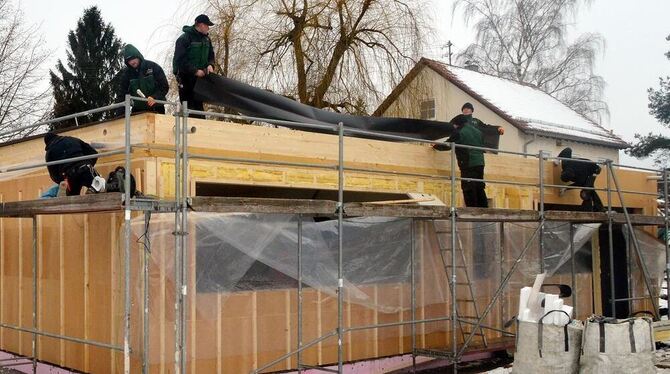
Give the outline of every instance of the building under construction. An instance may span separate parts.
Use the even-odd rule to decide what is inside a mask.
[[[658,179],[663,180],[667,192],[667,174],[653,170],[626,168],[606,160],[595,187],[609,212],[580,212],[579,189],[564,190],[555,156],[501,151],[486,154],[486,183],[491,208],[463,208],[454,152],[434,152],[429,143],[374,133],[374,140],[339,125],[313,132],[286,128],[281,121],[266,121],[276,126],[236,123],[243,117],[208,113],[219,121],[187,118],[193,112],[181,107],[180,115],[130,114],[130,100],[101,110],[126,107],[126,118],[78,127],[65,132],[102,148],[96,168],[103,176],[121,164],[133,173],[144,196],[132,198],[129,193],[106,193],[39,200],[40,194],[52,184],[45,168],[41,135],[0,145],[0,263],[0,348],[9,355],[0,363],[32,370],[46,364],[90,373],[242,373],[308,370],[386,372],[483,359],[514,348],[514,325],[507,324],[517,313],[518,289],[531,283],[537,273],[547,272],[545,283],[571,285],[576,319],[596,313],[623,317],[644,311],[658,318],[658,303],[668,247],[656,239],[656,229],[669,223],[658,211]],[[314,125],[290,123],[309,131]]]

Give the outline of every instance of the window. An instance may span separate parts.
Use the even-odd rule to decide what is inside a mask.
[[[423,119],[435,119],[435,101],[434,99],[431,99],[423,101],[420,104],[420,118]]]

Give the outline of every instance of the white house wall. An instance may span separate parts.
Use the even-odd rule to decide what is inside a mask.
[[[524,152],[524,143],[534,140],[527,147],[527,153],[537,153],[541,149],[555,156],[565,147],[571,147],[575,156],[593,159],[611,159],[618,163],[620,153],[617,149],[565,140],[560,140],[538,136],[533,140],[533,136],[527,135],[443,77],[432,69],[424,67],[414,80],[403,90],[395,101],[388,107],[382,116],[420,118],[419,106],[421,101],[435,99],[435,120],[446,121],[461,113],[461,107],[466,102],[471,102],[475,108],[474,116],[487,124],[501,126],[505,129],[505,133],[500,140],[500,149],[509,151]]]

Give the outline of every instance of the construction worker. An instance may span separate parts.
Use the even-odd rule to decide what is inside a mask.
[[[459,114],[450,121],[454,128],[454,132],[446,142],[479,147],[483,147],[483,143],[482,132],[472,124],[471,120],[466,114]],[[458,165],[461,172],[461,178],[483,179],[484,175],[484,156],[482,150],[457,147],[456,154]],[[466,207],[481,207],[488,208],[488,200],[485,191],[485,183],[482,181],[476,181],[462,180],[461,185]],[[444,151],[450,149],[448,145],[435,145],[432,147],[438,151]]]
[[[79,195],[82,187],[91,187],[94,179],[99,175],[94,168],[97,158],[68,162],[63,164],[51,165],[47,166],[51,179],[58,184],[65,181],[66,195],[68,196]],[[60,136],[50,132],[44,136],[45,148],[46,153],[45,158],[46,162],[64,160],[72,158],[97,154],[96,150],[92,148],[89,144],[77,138],[68,136]]]
[[[173,73],[176,75],[179,86],[179,96],[180,102],[187,101],[189,109],[202,111],[204,110],[202,101],[195,100],[193,92],[194,87],[198,78],[202,78],[209,74],[214,72],[215,56],[211,41],[208,35],[210,26],[214,25],[207,15],[201,14],[195,18],[195,23],[191,26],[184,26],[182,29],[183,33],[177,40],[175,46],[175,51],[173,59]],[[205,116],[193,116],[203,118]]]
[[[165,101],[169,89],[169,85],[163,69],[156,63],[145,59],[138,49],[131,44],[127,44],[124,48],[124,60],[127,67],[123,72],[120,91],[120,97],[124,97],[127,94],[137,97],[145,97],[149,101],[134,101],[133,106],[133,112],[150,111],[165,114],[165,107],[161,104],[156,104],[155,100],[160,100]]]
[[[601,170],[600,166],[594,162],[584,158],[573,158],[571,148],[567,147],[560,152],[558,156],[560,158],[579,160],[585,160],[583,161],[560,160],[562,172],[560,177],[563,182],[573,182],[569,186],[582,187],[593,187],[597,176]],[[583,201],[581,206],[583,210],[598,212],[604,209],[602,202],[595,190],[580,190],[580,197]]]

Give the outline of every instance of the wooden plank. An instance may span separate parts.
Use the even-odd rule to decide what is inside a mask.
[[[114,211],[118,211],[123,209],[122,194],[117,192],[110,193],[94,194],[47,199],[6,202],[2,203],[0,211],[0,215],[6,217],[30,217],[34,215],[59,214]]]
[[[384,205],[360,203],[345,203],[344,210],[346,215],[352,217],[358,216],[401,217],[430,218],[445,218],[449,216],[449,208],[444,206],[421,206],[417,205],[407,206],[401,206],[392,204],[388,205]]]
[[[84,309],[85,292],[84,273],[85,265],[84,260],[86,256],[84,252],[85,225],[86,215],[63,216],[63,241],[61,256],[61,292],[64,296],[60,299],[62,312],[61,316],[62,324],[61,328],[65,335],[81,338],[85,336],[85,324],[81,322],[86,320]],[[84,354],[84,345],[70,342],[64,342],[64,362],[68,362],[68,367],[83,371],[85,367]]]
[[[88,298],[86,328],[90,339],[102,342],[112,342],[109,326],[113,324],[112,320],[113,312],[111,306],[112,278],[110,265],[113,255],[112,238],[118,234],[118,227],[113,227],[111,214],[89,214],[89,225],[96,235],[89,235],[89,247],[91,251],[88,264],[89,276],[89,281],[87,285]],[[108,349],[90,346],[89,348],[90,372],[111,372],[111,353]]]
[[[193,211],[212,212],[241,212],[264,213],[317,214],[335,214],[336,205],[335,201],[317,200],[274,199],[268,198],[241,198],[219,197],[193,197],[190,205]]]
[[[62,311],[60,307],[60,230],[60,216],[50,216],[48,217],[42,217],[40,221],[42,227],[41,248],[41,255],[39,265],[39,280],[40,284],[39,288],[40,296],[38,303],[39,314],[41,315],[39,328],[44,331],[57,334],[60,334],[60,316]],[[39,358],[48,362],[60,363],[60,352],[61,340],[43,337],[39,339],[38,346],[40,350]]]

